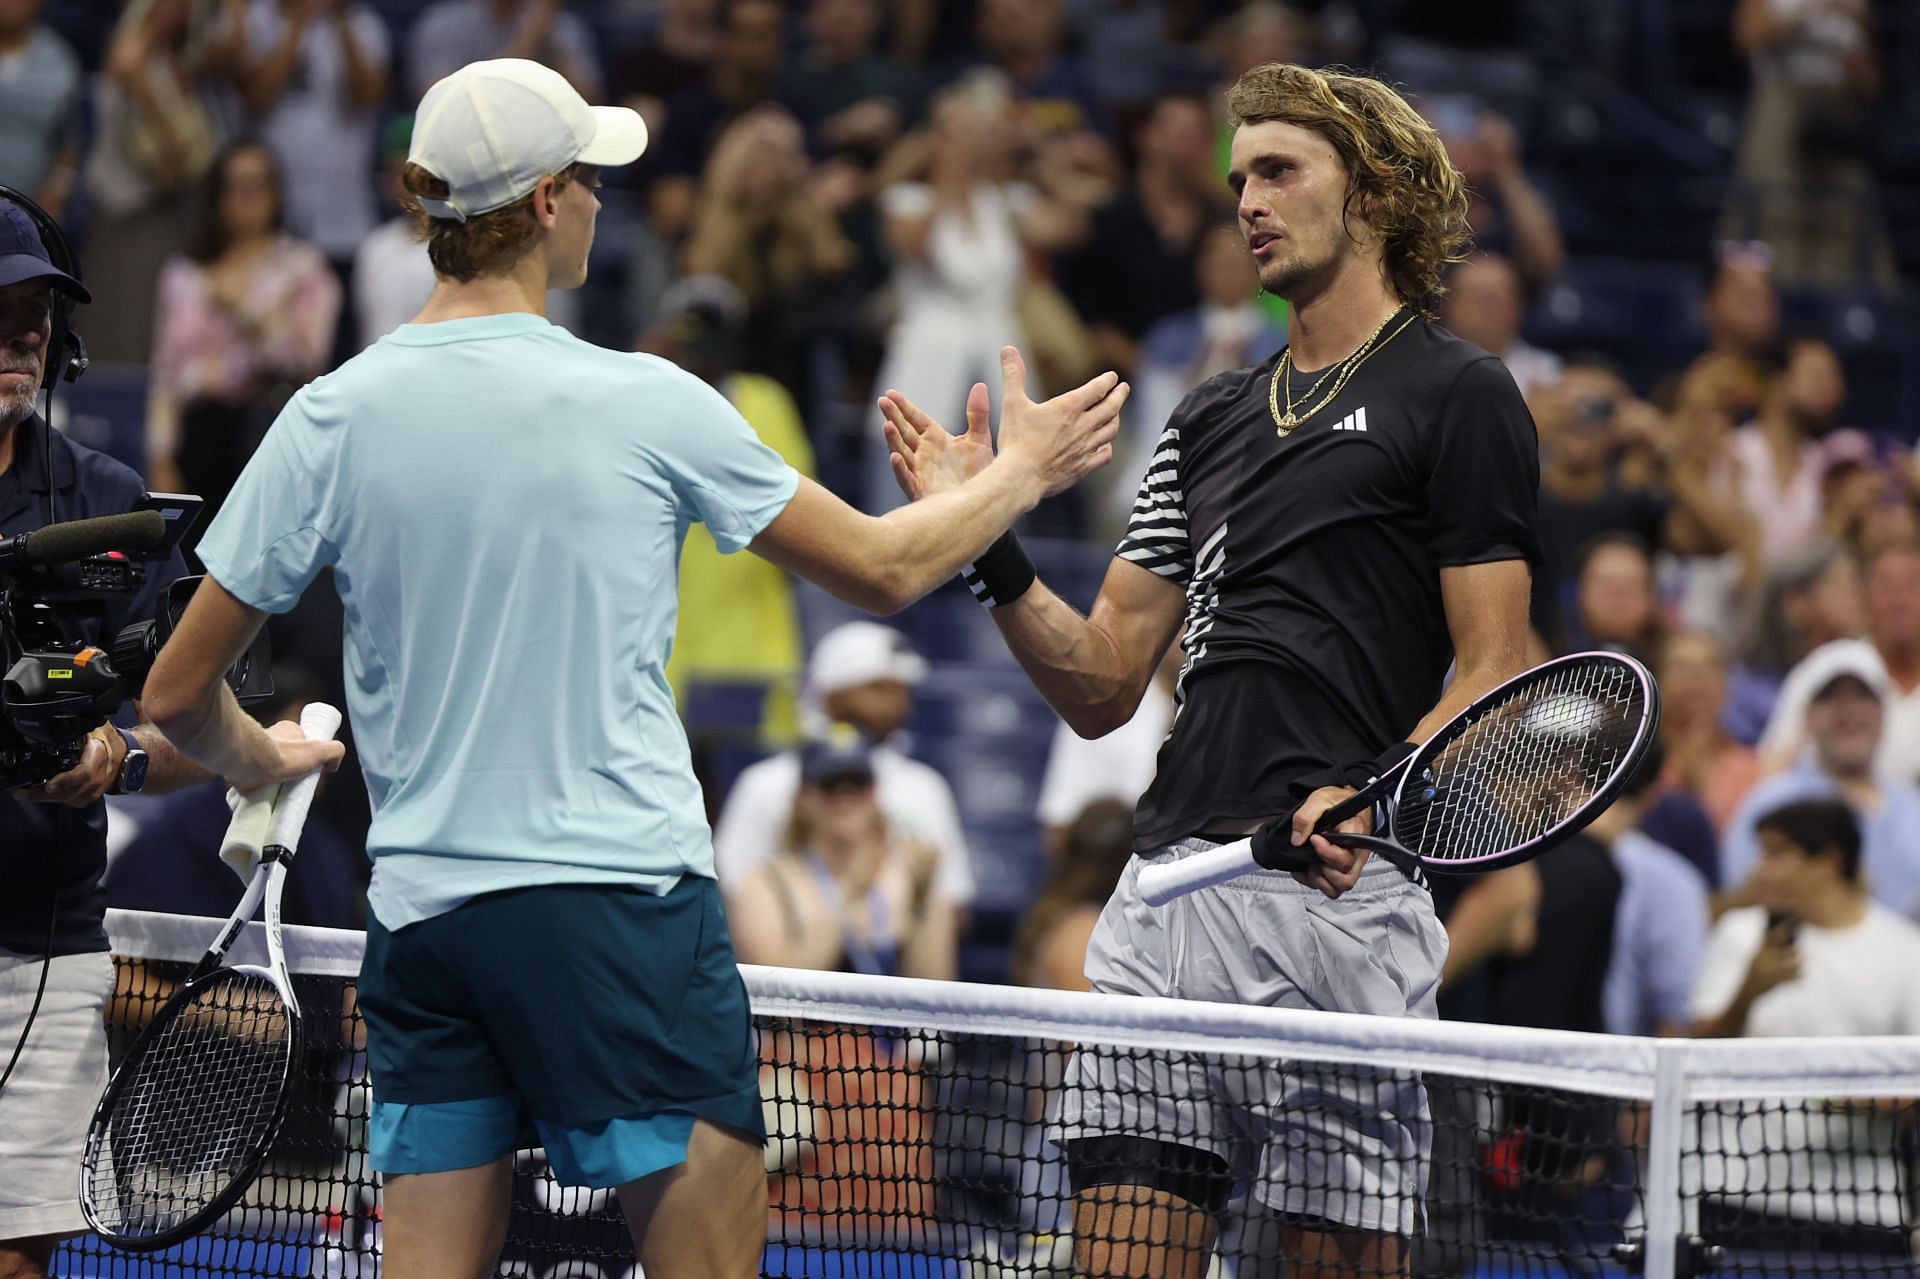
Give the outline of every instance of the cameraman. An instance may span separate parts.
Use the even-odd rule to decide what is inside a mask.
[[[40,1279],[59,1237],[85,1229],[75,1190],[88,1119],[106,1082],[108,1063],[103,1011],[115,983],[104,926],[105,794],[173,789],[211,776],[172,750],[151,723],[128,731],[106,724],[89,734],[79,763],[39,785],[0,794],[0,1068],[19,1053],[0,1092],[0,1279]],[[54,265],[32,220],[15,203],[0,197],[0,537],[30,532],[49,523],[50,508],[64,521],[126,512],[145,496],[141,479],[127,467],[55,433],[35,410],[36,394],[55,379],[66,351],[53,349],[55,292],[81,303],[91,300],[83,284]],[[150,566],[147,585],[83,628],[87,641],[106,647],[122,625],[153,616],[159,593],[185,569],[177,550],[166,563]],[[54,492],[46,481],[50,448]]]

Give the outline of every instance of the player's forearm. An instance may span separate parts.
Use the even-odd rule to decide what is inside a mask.
[[[951,491],[895,509],[874,521],[879,534],[859,559],[864,600],[852,600],[877,613],[893,614],[957,575],[1045,496],[1045,480],[1032,468],[1004,455],[971,481]]]
[[[989,611],[1014,656],[1047,702],[1077,734],[1088,739],[1103,736],[1128,722],[1137,710],[1153,668],[1149,662],[1144,671],[1131,670],[1118,643],[1037,580],[1019,599]]]
[[[1442,727],[1474,701],[1526,669],[1525,649],[1517,644],[1514,651],[1456,671],[1455,678],[1434,708],[1418,724],[1407,740],[1422,744]]]
[[[267,731],[243,712],[229,687],[218,680],[192,702],[170,703],[151,698],[149,705],[155,725],[182,755],[228,781],[230,785],[245,792],[274,780],[281,755]]]
[[[152,795],[163,794],[211,780],[216,774],[184,756],[152,723],[141,723],[132,730],[141,747],[148,755],[148,774],[141,793]]]

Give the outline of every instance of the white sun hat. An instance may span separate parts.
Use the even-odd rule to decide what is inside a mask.
[[[460,221],[502,208],[529,194],[541,179],[576,163],[610,168],[634,162],[645,152],[649,133],[639,113],[624,107],[591,107],[561,74],[541,64],[518,58],[472,62],[433,84],[420,102],[413,128],[409,160],[447,183],[451,192],[443,199],[421,197],[421,205],[431,217]]]

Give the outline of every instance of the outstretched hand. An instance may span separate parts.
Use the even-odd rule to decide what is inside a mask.
[[[1026,395],[1026,367],[1017,349],[1002,348],[1003,405],[999,451],[1019,457],[1042,480],[1047,497],[1059,493],[1111,460],[1119,415],[1131,387],[1111,371],[1038,405]],[[956,437],[899,392],[890,390],[880,399],[894,474],[907,496],[916,499],[952,489],[983,470],[995,457],[985,384],[975,384],[968,396],[966,433]]]
[[[879,400],[893,473],[906,497],[913,500],[955,488],[984,469],[994,458],[988,389],[984,383],[975,383],[969,393],[966,406],[967,431],[956,437],[899,391],[889,390]]]

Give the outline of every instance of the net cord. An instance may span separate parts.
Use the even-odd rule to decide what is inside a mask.
[[[756,1014],[887,1027],[912,1026],[953,1034],[998,1034],[1135,1047],[1333,1062],[1365,1061],[1375,1067],[1436,1072],[1642,1100],[1656,1099],[1662,1087],[1682,1087],[1686,1104],[1765,1098],[1800,1099],[1920,1095],[1920,1037],[1735,1040],[1669,1040],[1242,1006],[741,965]],[[213,919],[111,910],[106,923],[115,953],[130,958],[187,962],[197,960]],[[366,938],[356,931],[285,926],[285,948],[292,973],[350,979],[358,974]],[[265,963],[265,927],[255,922],[235,941],[228,963]],[[1664,1085],[1657,1065],[1660,1052],[1683,1054],[1686,1068],[1674,1082]]]

